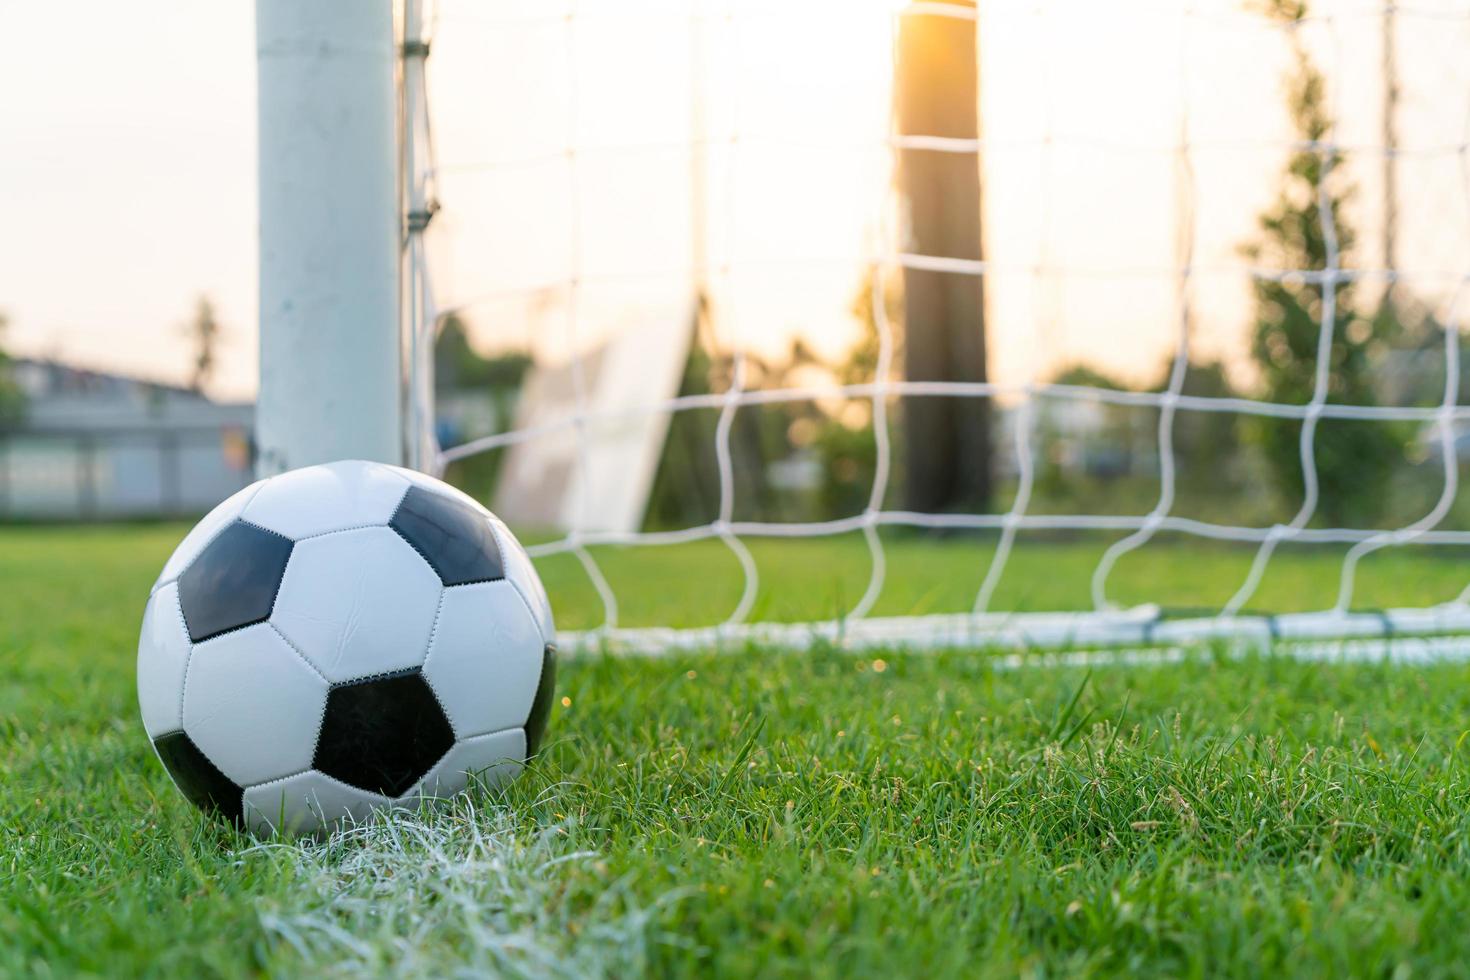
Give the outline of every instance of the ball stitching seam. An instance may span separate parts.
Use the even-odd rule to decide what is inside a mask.
[[[216,529],[177,573],[165,581],[156,583],[150,591],[150,598],[160,590],[168,585],[178,581],[181,577],[197,560],[203,553],[230,525],[242,519],[243,512],[250,505],[269,479],[258,481],[237,513],[229,520]]]
[[[438,627],[442,615],[448,588],[441,586],[440,595],[424,656],[419,668],[420,675],[450,727],[454,740],[451,747],[460,740],[458,725],[440,697],[430,676],[427,671],[428,662],[433,653]],[[433,764],[437,765],[439,760]]]
[[[271,629],[321,681],[328,685],[328,695],[333,685],[278,627],[274,623],[266,620]],[[329,696],[324,695],[321,699],[321,704],[312,744],[311,758],[314,766],[317,751],[319,747],[322,730],[324,726]]]
[[[386,521],[381,523],[363,523],[305,535],[291,539],[296,543],[301,543],[331,536],[363,530],[387,527]]]
[[[196,646],[189,634],[186,620],[183,614],[181,598],[176,591],[176,600],[175,604],[179,621],[183,629],[183,634],[188,643],[188,649],[185,657],[184,676],[180,686],[178,718],[179,730],[183,732],[185,698],[192,659]]]
[[[497,547],[501,549],[502,559],[503,580],[510,583],[530,613],[539,633],[541,629],[540,617],[536,613],[531,601],[525,594],[521,587],[509,573],[508,564],[504,559],[504,555],[507,550],[500,538],[500,532],[492,522],[491,531],[497,542]],[[549,645],[555,646],[556,638],[553,624],[553,634],[550,638],[543,636],[543,641]],[[534,563],[531,568],[534,575]],[[526,559],[530,561],[529,554]]]

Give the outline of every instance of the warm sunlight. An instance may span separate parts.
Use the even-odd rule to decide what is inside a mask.
[[[767,350],[798,334],[834,354],[855,336],[848,308],[870,258],[895,241],[887,195],[892,153],[886,147],[896,1],[815,4],[650,2],[610,8],[445,0],[439,7],[431,80],[440,150],[439,285],[447,302],[468,304],[478,344],[497,347],[564,342],[542,319],[560,316],[553,287],[568,278],[573,208],[577,211],[588,337],[638,318],[640,305],[686,294],[699,232],[713,287],[736,293],[720,329]],[[982,3],[980,15],[985,232],[994,374],[1017,379],[1041,376],[1066,360],[1094,360],[1126,375],[1151,374],[1177,329],[1178,145],[1186,115],[1194,170],[1195,268],[1192,315],[1199,347],[1240,365],[1249,291],[1240,255],[1282,160],[1281,36],[1229,0],[1211,0],[1184,16],[1174,4]],[[180,4],[166,16],[135,18],[108,4],[88,5],[94,30],[74,32],[68,4],[27,5],[10,11],[18,34],[52,41],[20,50],[0,68],[10,91],[33,93],[0,106],[0,120],[18,152],[0,159],[12,217],[1,240],[11,341],[17,349],[177,378],[184,366],[169,350],[199,290],[214,295],[227,328],[217,390],[245,395],[254,389],[253,60],[249,6]],[[1399,217],[1404,267],[1435,272],[1420,287],[1430,302],[1446,301],[1445,282],[1467,265],[1466,222],[1449,219],[1463,190],[1454,159],[1426,152],[1462,134],[1467,113],[1462,30],[1425,15],[1400,24],[1401,64]],[[1382,215],[1379,165],[1350,148],[1376,142],[1380,123],[1374,70],[1379,60],[1376,21],[1348,0],[1335,0],[1304,30],[1331,62],[1346,162],[1361,190],[1353,204],[1370,230]],[[147,250],[127,244],[140,226],[158,229]],[[567,148],[576,150],[576,194],[569,183]],[[101,155],[110,163],[103,171],[77,169]],[[1377,237],[1363,235],[1364,264]]]
[[[0,882],[0,977],[904,978],[1465,977],[1470,948],[1470,0],[0,0]]]
[[[797,335],[834,354],[855,336],[847,308],[864,279],[866,261],[900,244],[887,192],[893,157],[887,147],[895,4],[739,5],[732,16],[720,9],[650,4],[613,15],[582,6],[570,22],[559,11],[498,15],[474,3],[441,4],[432,79],[441,165],[441,296],[464,309],[481,344],[556,350],[567,341],[556,287],[575,275],[585,287],[579,329],[588,340],[638,319],[638,304],[687,291],[698,231],[714,288],[735,295],[721,325],[726,341],[774,351]],[[1240,249],[1251,237],[1288,137],[1279,97],[1285,52],[1280,30],[1220,2],[1185,10],[1158,4],[982,5],[979,29],[987,291],[995,377],[1039,380],[1062,363],[1087,360],[1135,381],[1152,376],[1175,342],[1180,316],[1177,278],[1185,196],[1194,223],[1190,313],[1197,349],[1248,375],[1243,350],[1251,282]],[[1443,141],[1446,120],[1464,118],[1465,87],[1445,80],[1464,66],[1447,60],[1413,59],[1402,65],[1403,143],[1428,150]],[[1379,113],[1372,73],[1342,70],[1333,74],[1345,162],[1362,191],[1354,205],[1371,226],[1381,212],[1378,162],[1350,148],[1376,139]],[[1406,154],[1399,222],[1436,227],[1464,193],[1454,169]],[[1303,29],[1337,66],[1376,63],[1376,22],[1349,6],[1323,5],[1334,16]],[[1446,301],[1444,273],[1465,267],[1470,250],[1462,223],[1449,237],[1402,233],[1405,242],[1436,241],[1434,250],[1411,258],[1434,273],[1419,285],[1429,302]],[[1427,53],[1444,47],[1427,24],[1404,26]],[[1182,187],[1180,145],[1186,143],[1192,187]],[[1359,262],[1371,266],[1372,235]]]

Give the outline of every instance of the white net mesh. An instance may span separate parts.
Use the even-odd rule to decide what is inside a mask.
[[[1040,645],[1166,643],[1229,635],[1261,639],[1470,631],[1470,562],[1452,594],[1430,585],[1382,609],[1355,588],[1365,559],[1387,550],[1461,557],[1470,528],[1458,511],[1460,433],[1470,412],[1461,387],[1459,326],[1470,262],[1470,4],[1230,3],[747,3],[533,4],[441,2],[425,24],[408,17],[410,41],[433,39],[431,100],[422,80],[427,48],[410,44],[405,79],[412,212],[435,221],[411,223],[407,248],[418,463],[435,471],[553,439],[575,439],[570,481],[587,504],[607,432],[642,418],[712,417],[700,448],[715,462],[712,505],[699,521],[600,527],[593,506],[573,506],[566,528],[525,528],[537,560],[574,556],[599,598],[603,623],[567,632],[566,643],[597,639],[650,650],[735,641]],[[539,365],[562,365],[568,410],[437,445],[429,359],[435,334],[451,316],[471,326],[481,348],[528,351]],[[994,493],[984,509],[906,510],[895,487],[907,458],[899,419],[919,398],[983,400],[992,410]],[[847,429],[869,447],[859,506],[793,509],[741,501],[743,472],[805,458],[793,437],[760,459],[741,447],[741,413],[789,411]],[[625,620],[626,590],[603,569],[613,549],[665,547],[717,540],[737,562],[741,588],[724,618],[704,625]],[[973,23],[978,39],[980,136],[905,131],[893,104],[906,20]],[[699,297],[686,320],[710,366],[708,388],[607,406],[588,391],[588,364],[623,327],[671,308],[669,296]],[[906,334],[897,294],[915,271],[982,280],[990,380],[928,380],[903,369]],[[895,174],[914,153],[979,160],[984,206],[984,259],[920,252]],[[869,568],[860,595],[820,618],[771,615],[754,542],[856,537],[865,543]],[[930,531],[950,555],[972,544],[973,602],[944,612],[883,601],[895,578],[949,574],[952,564],[909,559],[889,571],[895,532],[911,556]],[[1049,561],[1017,567],[1012,559],[1032,539],[1093,551],[1084,601],[1051,610],[1016,600]],[[1120,568],[1165,541],[1164,580],[1181,579],[1225,554],[1200,596],[1114,585]],[[818,347],[857,319],[872,330],[867,360],[770,367],[792,337]],[[1284,550],[1328,557],[1333,598],[1308,609],[1292,599],[1306,565],[1283,568],[1273,597],[1261,592]],[[1307,351],[1279,352],[1270,326],[1290,300],[1317,325]],[[1267,452],[1285,430],[1300,468],[1274,490]],[[1349,433],[1393,431],[1398,448],[1380,459]],[[1251,434],[1211,454],[1212,418]],[[1305,364],[1298,398],[1270,379]],[[1232,383],[1200,390],[1206,356]],[[1352,494],[1398,501],[1352,509],[1338,499]],[[1281,189],[1293,175],[1315,200]],[[1099,452],[1123,440],[1124,464]],[[680,573],[698,580],[700,557]]]

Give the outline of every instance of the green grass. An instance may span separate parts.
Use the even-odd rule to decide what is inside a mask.
[[[137,722],[132,673],[138,619],[151,580],[182,528],[0,529],[0,976],[455,973],[861,976],[1152,975],[1470,976],[1470,666],[1333,666],[1204,656],[1179,665],[1121,670],[995,671],[983,650],[932,655],[756,652],[643,660],[585,657],[565,664],[544,756],[502,795],[479,793],[447,813],[390,821],[324,845],[257,845],[198,816],[169,785]],[[630,591],[629,619],[698,622],[727,610],[738,584],[713,546],[607,557],[614,583]],[[824,616],[856,599],[868,572],[860,541],[806,548],[761,547],[767,616]],[[965,607],[983,569],[977,544],[896,539],[884,612]],[[1118,570],[1118,590],[1182,595],[1181,581],[1229,589],[1249,556],[1166,543]],[[1084,585],[1095,543],[1041,543],[1017,553],[1007,602],[1045,608]],[[1407,550],[1373,559],[1374,601],[1422,603],[1457,594],[1467,573],[1453,561]],[[1335,594],[1335,555],[1283,555],[1281,593],[1310,607]],[[564,623],[592,622],[586,588],[556,560],[542,569]],[[711,565],[694,576],[679,556]]]
[[[708,625],[723,621],[738,604],[744,582],[738,559],[722,542],[715,539],[674,546],[590,549],[619,599],[619,626]],[[854,533],[819,540],[751,539],[746,542],[756,562],[761,586],[751,618],[784,621],[829,620],[844,615],[864,595],[873,564],[863,536]],[[1245,580],[1256,551],[1253,546],[1227,545],[1167,534],[1120,559],[1108,581],[1108,598],[1123,605],[1152,602],[1176,611],[1214,612],[1226,603]],[[882,534],[886,565],[884,589],[871,613],[876,616],[970,611],[992,557],[996,535],[933,536],[893,530]],[[1020,535],[990,605],[993,611],[1091,610],[1091,574],[1108,546],[1121,535],[1056,538],[1033,533]],[[1374,551],[1359,564],[1353,608],[1375,609],[1436,604],[1457,598],[1470,582],[1470,549],[1422,546]],[[1277,613],[1322,610],[1335,604],[1345,546],[1279,546],[1248,610]],[[556,600],[558,626],[576,629],[600,626],[604,612],[593,587],[574,555],[564,554],[538,560],[537,566]]]

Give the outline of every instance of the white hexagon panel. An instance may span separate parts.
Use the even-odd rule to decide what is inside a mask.
[[[284,473],[267,481],[241,512],[242,519],[297,541],[354,527],[386,526],[411,484],[396,468],[364,461],[340,461]]]
[[[442,589],[439,578],[417,552],[394,531],[385,526],[343,531],[296,542],[271,613],[270,622],[328,681],[335,683],[408,669],[420,665],[429,646]]]
[[[498,787],[519,773],[528,754],[525,733],[520,727],[461,740],[425,775],[419,785],[402,800],[409,803],[416,799],[444,799],[462,791],[473,781],[487,788]]]
[[[423,667],[424,675],[441,703],[459,740],[500,730],[523,727],[527,722],[547,661],[546,646],[534,616],[517,589],[510,582],[503,580],[446,588],[434,637]]]
[[[330,685],[307,664],[269,624],[256,624],[199,644],[191,656],[185,682],[183,702],[183,730],[219,771],[241,787],[279,778],[310,768]]]
[[[387,797],[349,785],[315,770],[245,788],[243,795],[243,823],[261,837],[274,833],[295,834],[313,834],[324,828],[362,822],[391,802]]]
[[[528,554],[504,523],[492,516],[490,520],[501,551],[506,579],[514,585],[526,601],[537,621],[545,644],[554,646],[556,642],[555,630],[550,603],[544,587]]]
[[[182,728],[182,692],[192,644],[180,609],[178,585],[172,581],[151,595],[145,611],[139,645],[137,664],[140,710],[145,730],[151,739]]]

